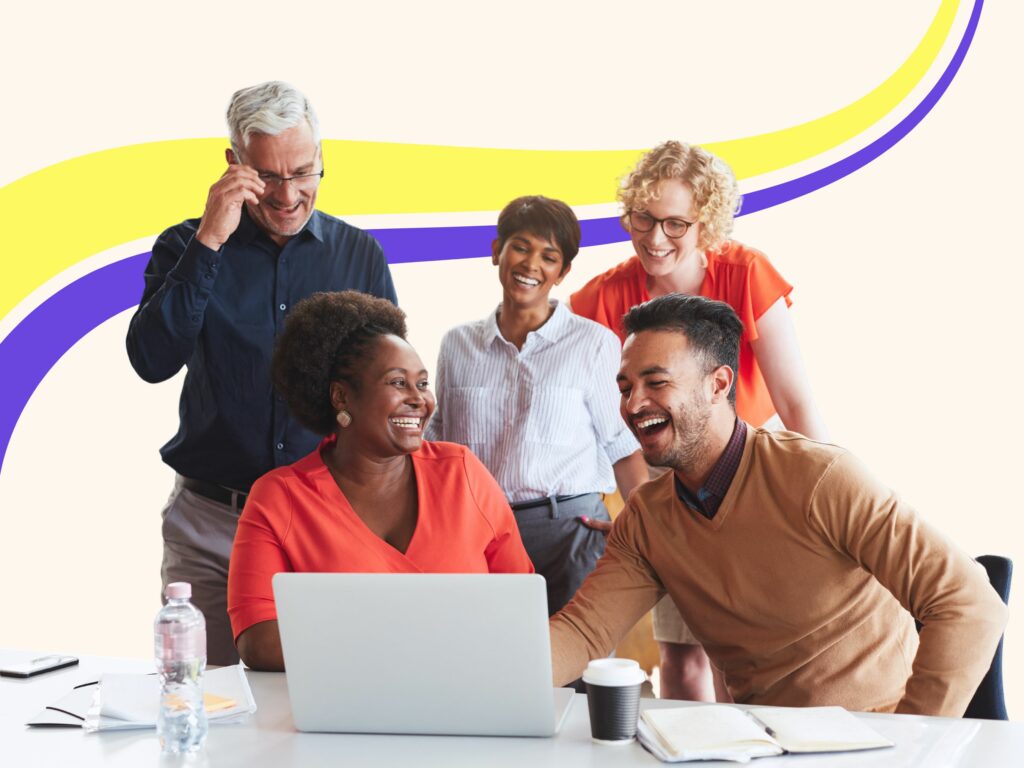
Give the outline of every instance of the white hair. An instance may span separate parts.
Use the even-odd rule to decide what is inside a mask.
[[[232,149],[237,153],[246,147],[252,135],[258,133],[274,136],[298,125],[304,120],[309,124],[315,144],[319,144],[320,138],[318,119],[309,100],[299,91],[289,84],[281,81],[270,81],[236,91],[232,96],[227,112],[227,121]]]

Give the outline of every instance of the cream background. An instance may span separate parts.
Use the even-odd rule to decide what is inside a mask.
[[[224,135],[222,112],[232,90],[270,77],[292,80],[315,100],[325,137],[499,147],[596,149],[647,146],[668,137],[715,141],[783,128],[841,107],[870,91],[905,59],[928,25],[938,2],[868,0],[843,6],[808,2],[648,3],[617,5],[526,3],[489,7],[476,4],[389,4],[381,10],[320,4],[299,18],[283,16],[277,5],[251,3],[221,12],[193,2],[159,14],[132,3],[21,9],[0,34],[0,64],[9,73],[0,184],[78,154],[152,140]],[[1022,59],[1017,35],[1024,15],[1016,3],[988,3],[967,61],[936,109],[901,143],[866,168],[810,196],[739,220],[735,236],[765,251],[795,288],[793,313],[816,396],[836,441],[850,448],[969,554],[1004,553],[1024,565],[1024,529],[1016,487],[1022,414],[1008,402],[1023,373],[1013,340],[1022,252],[1011,231],[1024,163],[1019,146],[1020,114],[1007,83],[1020,81]],[[159,513],[173,477],[156,451],[174,432],[180,378],[153,387],[136,378],[123,353],[127,312],[104,324],[67,353],[40,385],[15,430],[0,478],[0,617],[0,646],[137,656],[151,653],[151,620],[159,601]],[[500,296],[491,266],[482,260],[395,266],[393,273],[417,348],[430,366],[445,328],[489,311]],[[1010,715],[1024,717],[1024,627],[1015,615],[1006,634]],[[630,253],[626,244],[585,250],[558,294],[563,296]],[[199,214],[210,179],[196,179],[196,205],[166,223]],[[3,265],[31,255],[6,253]],[[402,169],[383,169],[400,185]],[[148,249],[115,248],[118,256]]]

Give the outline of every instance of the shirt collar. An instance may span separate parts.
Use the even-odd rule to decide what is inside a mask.
[[[720,498],[724,497],[729,488],[738,468],[743,452],[747,430],[746,424],[737,417],[735,423],[732,435],[723,452],[708,477],[705,486],[713,493]]]
[[[319,211],[314,209],[312,215],[302,231],[307,232],[321,242],[324,242],[322,215]]]
[[[503,340],[497,322],[497,316],[502,304],[499,303],[495,310],[490,313],[485,319],[483,331],[485,343],[492,343],[496,340],[501,339]]]
[[[550,299],[549,303],[553,310],[552,314],[544,324],[534,332],[541,337],[550,342],[556,342],[563,336],[569,321],[569,311],[561,303],[554,299]]]
[[[268,237],[248,213],[247,206],[243,205],[239,225],[234,236],[240,243],[249,243],[261,233]],[[307,233],[319,241],[324,242],[322,215],[318,210],[314,210],[309,220],[303,228],[295,237],[302,237]]]
[[[713,467],[704,484],[694,496],[681,482],[677,475],[674,479],[677,496],[686,504],[709,519],[713,518],[730,487],[740,464],[746,439],[747,424],[737,417],[732,434],[723,452]]]
[[[570,311],[558,301],[550,298],[549,305],[553,307],[553,312],[546,322],[539,328],[531,332],[551,343],[557,342],[564,334],[570,321]],[[499,303],[495,310],[486,317],[484,325],[484,341],[492,344],[496,338],[506,341],[502,335],[497,322],[497,317],[503,304]]]

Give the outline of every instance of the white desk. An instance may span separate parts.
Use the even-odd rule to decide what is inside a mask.
[[[188,766],[273,766],[311,768],[319,766],[383,766],[455,768],[461,766],[527,767],[638,766],[654,767],[661,764],[637,744],[615,747],[593,745],[589,736],[589,722],[585,697],[577,696],[562,731],[552,739],[344,735],[297,733],[292,723],[284,674],[248,673],[259,711],[246,724],[211,726],[204,755]],[[23,723],[78,684],[95,680],[103,672],[150,672],[152,662],[85,656],[80,666],[25,680],[0,678],[0,765],[45,768],[49,766],[167,766],[185,762],[172,759],[161,761],[155,731],[129,731],[87,734],[76,728],[26,728]],[[752,768],[805,768],[823,766],[929,766],[1002,766],[1019,764],[1024,753],[1024,724],[887,715],[859,715],[898,744],[895,749],[824,756],[787,756],[755,760]],[[0,650],[0,666],[44,654]],[[680,703],[644,700],[644,706],[676,705]],[[696,766],[732,766],[736,763],[692,763]]]

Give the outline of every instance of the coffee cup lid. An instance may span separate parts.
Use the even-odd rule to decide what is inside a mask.
[[[642,683],[647,677],[636,660],[615,658],[605,658],[590,661],[582,676],[583,681],[587,683],[612,687],[617,686],[628,686]]]

